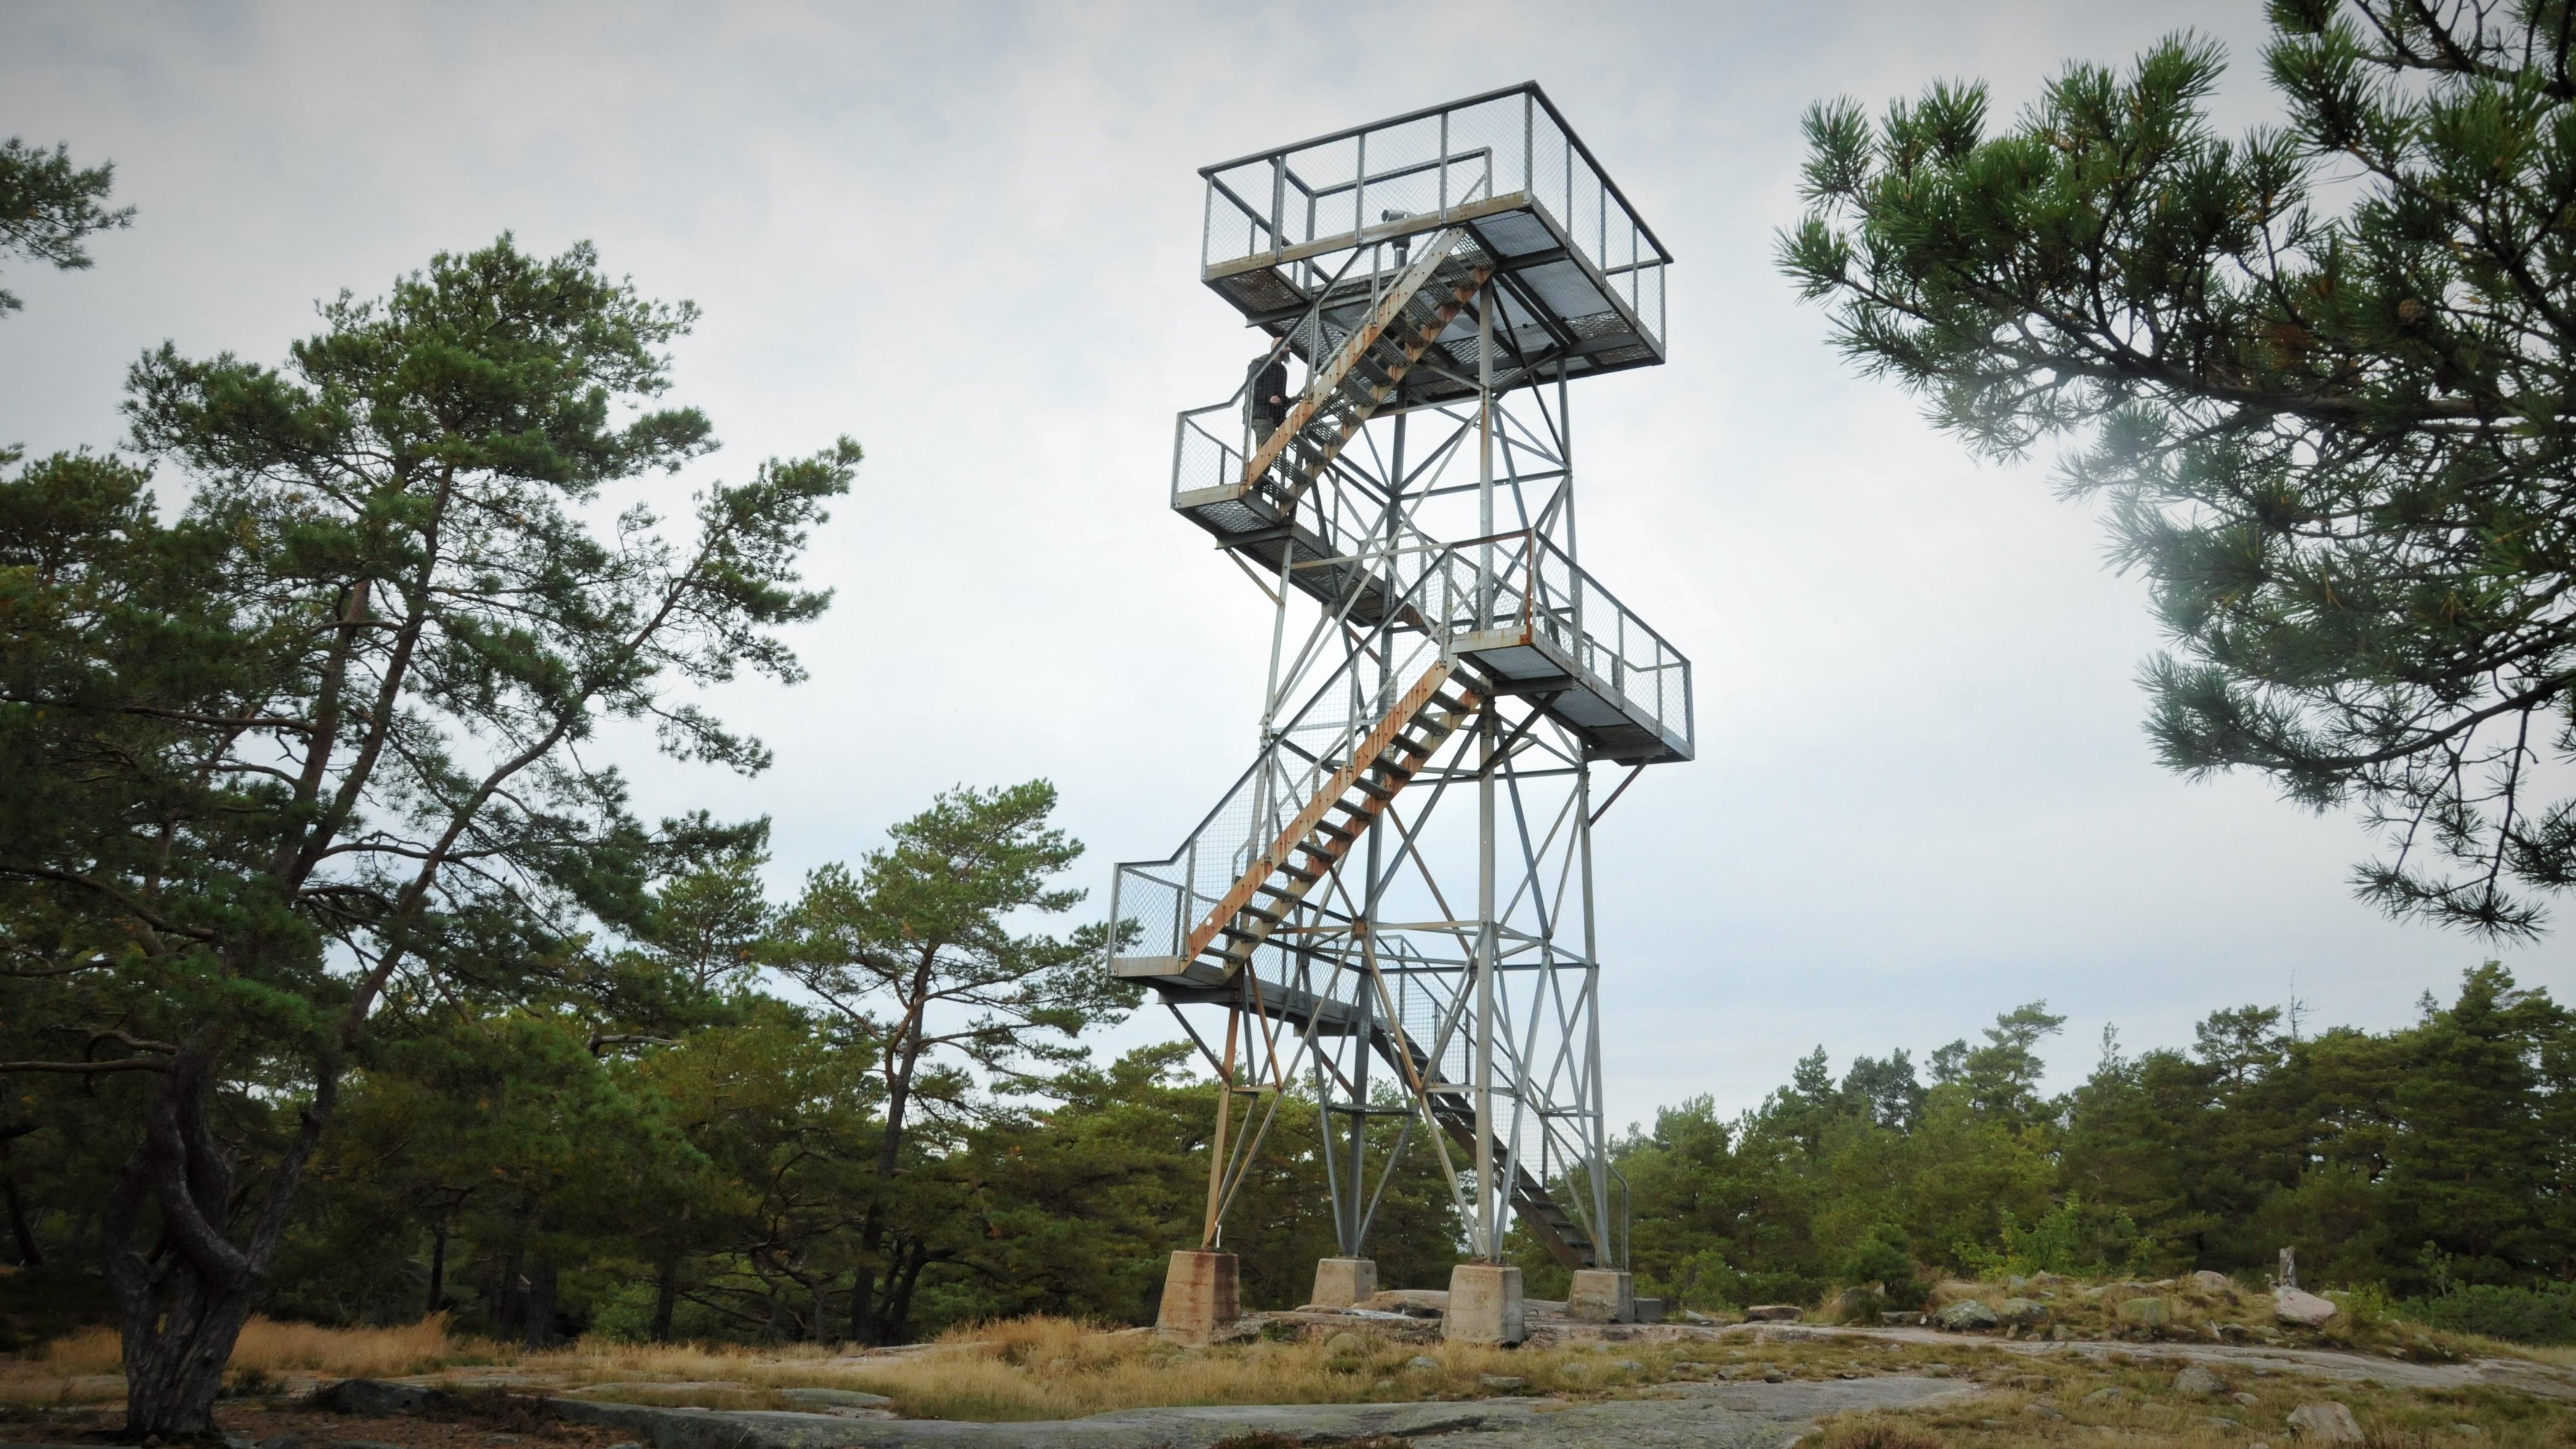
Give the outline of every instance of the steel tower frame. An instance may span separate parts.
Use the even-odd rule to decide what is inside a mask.
[[[1570,382],[1663,360],[1663,249],[1534,82],[1209,167],[1202,278],[1273,339],[1270,358],[1304,362],[1308,384],[1277,427],[1251,427],[1244,393],[1179,417],[1172,497],[1273,603],[1256,761],[1169,859],[1117,866],[1109,969],[1157,990],[1221,1080],[1201,1248],[1213,1249],[1284,1099],[1301,1079],[1322,1107],[1328,1185],[1340,1254],[1360,1258],[1387,1186],[1409,1149],[1434,1152],[1477,1259],[1499,1263],[1510,1214],[1567,1267],[1626,1267],[1625,1189],[1608,1163],[1591,831],[1645,766],[1694,754],[1689,662],[1579,566]],[[1372,1152],[1370,1122],[1396,1118],[1394,1140]],[[1203,1033],[1182,1007],[1214,1007],[1223,1019]],[[1625,773],[1596,792],[1603,766]]]

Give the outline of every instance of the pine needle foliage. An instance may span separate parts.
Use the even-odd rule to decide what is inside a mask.
[[[2063,491],[2105,504],[2117,566],[2143,571],[2171,645],[2142,668],[2150,734],[2165,764],[2189,776],[2254,769],[2303,807],[2356,809],[2383,844],[2352,876],[2357,892],[2391,912],[2511,938],[2542,933],[2550,901],[2576,883],[2576,804],[2561,792],[2576,751],[2575,464],[2569,345],[2576,332],[2576,93],[2568,0],[2276,0],[2264,65],[2287,122],[2229,139],[2205,111],[2225,64],[2219,46],[2185,33],[2157,45],[2126,70],[2072,64],[2010,125],[1995,125],[1983,85],[1943,83],[1873,119],[1847,99],[1808,112],[1804,219],[1779,238],[1779,262],[1807,298],[1830,306],[1836,344],[1868,373],[1896,378],[1976,452],[2011,459],[2046,439],[2065,443]]]

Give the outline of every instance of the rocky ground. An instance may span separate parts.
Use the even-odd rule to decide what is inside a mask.
[[[1947,1379],[1896,1375],[1843,1381],[1676,1384],[1653,1397],[1578,1403],[1560,1399],[1501,1396],[1460,1403],[1203,1407],[1128,1410],[1069,1421],[993,1424],[865,1418],[806,1412],[655,1407],[561,1397],[545,1403],[563,1419],[552,1425],[517,1424],[498,1432],[469,1406],[436,1401],[438,1390],[356,1380],[324,1393],[320,1405],[304,1409],[229,1408],[219,1416],[228,1435],[242,1449],[598,1449],[613,1445],[675,1449],[1210,1449],[1234,1441],[1338,1444],[1371,1440],[1428,1440],[1449,1449],[1519,1449],[1519,1445],[1648,1449],[1778,1445],[1827,1414],[1901,1408],[1976,1394],[1976,1387]],[[80,1449],[99,1449],[103,1427],[53,1441]]]

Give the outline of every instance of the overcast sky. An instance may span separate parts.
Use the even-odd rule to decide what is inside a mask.
[[[1889,386],[1855,377],[1770,265],[1771,234],[1794,217],[1801,108],[1836,93],[1878,104],[1943,77],[1984,77],[2008,114],[2069,58],[2121,61],[2178,27],[2224,40],[2237,62],[2218,109],[2231,128],[2266,118],[2259,2],[1292,5],[10,4],[0,10],[0,131],[114,162],[135,226],[99,242],[92,272],[8,274],[27,310],[0,322],[0,437],[41,449],[115,443],[123,368],[149,344],[275,360],[339,288],[372,295],[438,250],[476,247],[506,229],[542,252],[585,238],[649,295],[697,300],[706,320],[677,350],[677,398],[706,407],[728,445],[708,477],[855,435],[870,457],[811,558],[838,604],[796,640],[813,678],[792,692],[744,687],[719,701],[776,747],[777,767],[752,782],[636,758],[646,806],[773,816],[780,893],[816,863],[855,856],[944,785],[1052,778],[1100,901],[1112,860],[1162,857],[1250,759],[1268,625],[1258,596],[1166,502],[1172,414],[1233,391],[1247,334],[1198,279],[1199,164],[1536,77],[1672,251],[1669,364],[1578,389],[1586,565],[1696,661],[1700,759],[1650,772],[1599,832],[1610,1113],[1621,1122],[1698,1092],[1748,1107],[1808,1052],[1926,1051],[2035,998],[2070,1018],[2050,1057],[2058,1088],[2089,1068],[2106,1022],[2132,1047],[2182,1043],[2211,1008],[2303,998],[2313,1024],[2397,1025],[2491,950],[2466,937],[2388,923],[2349,896],[2348,867],[2372,846],[2351,819],[2301,814],[2252,778],[2187,785],[2152,762],[2133,672],[2157,644],[2138,581],[2107,572],[2099,520],[2050,496],[2046,465],[1978,465]],[[2564,941],[2501,953],[2525,982],[2574,995]],[[1113,1047],[1169,1032],[1158,1012],[1105,1039]]]

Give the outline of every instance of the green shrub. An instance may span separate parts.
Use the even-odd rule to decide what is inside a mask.
[[[2008,1208],[2001,1211],[1997,1246],[1989,1248],[1963,1242],[1955,1250],[1962,1265],[1979,1278],[1992,1279],[2046,1272],[2083,1277],[2148,1274],[2158,1259],[2157,1244],[2142,1235],[2128,1214],[2087,1204],[2079,1194],[2072,1194],[2025,1227]]]
[[[2407,1317],[2437,1328],[2535,1344],[2576,1344],[2576,1284],[2560,1283],[2537,1289],[2486,1284],[2454,1286],[2433,1297],[2409,1300],[2400,1306]]]
[[[1843,1264],[1842,1281],[1853,1286],[1876,1284],[1887,1306],[1900,1309],[1919,1309],[1928,1295],[1928,1287],[1918,1278],[1906,1233],[1892,1225],[1883,1224],[1873,1227],[1865,1239],[1854,1248]]]

